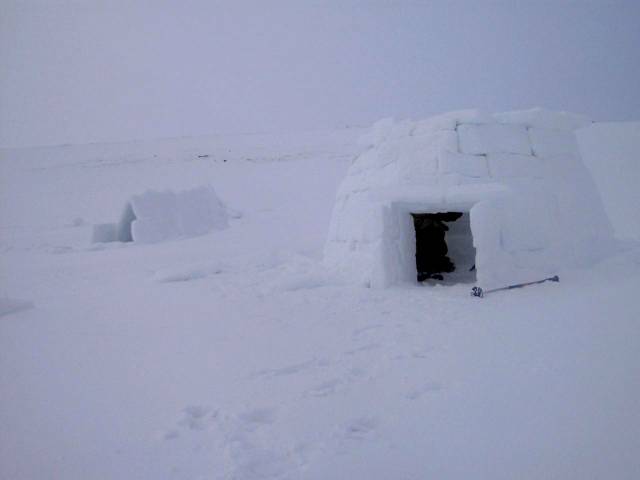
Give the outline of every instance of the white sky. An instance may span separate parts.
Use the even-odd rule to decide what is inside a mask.
[[[636,0],[384,1],[244,1],[0,0],[0,147],[121,140],[221,133],[296,130],[371,123],[381,117],[422,117],[452,109],[481,108],[493,111],[540,106],[586,113],[596,120],[640,120],[640,1]]]

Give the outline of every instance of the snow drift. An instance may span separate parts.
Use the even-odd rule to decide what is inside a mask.
[[[325,264],[351,279],[372,286],[383,286],[416,280],[415,233],[410,213],[468,212],[473,242],[478,283],[486,288],[533,280],[554,274],[562,267],[585,264],[599,257],[612,239],[612,230],[592,179],[582,162],[574,134],[575,130],[590,124],[590,119],[574,114],[533,109],[492,115],[476,111],[455,112],[420,121],[394,122],[388,119],[377,123],[360,141],[366,150],[354,160],[338,191],[325,252]]]
[[[211,185],[183,191],[175,192],[169,190],[160,192],[148,191],[140,195],[135,195],[125,204],[119,223],[94,225],[93,243],[117,241],[123,242],[154,243],[181,238],[192,237],[227,228],[230,211],[218,197]]]

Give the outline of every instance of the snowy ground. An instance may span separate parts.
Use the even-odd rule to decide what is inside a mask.
[[[347,168],[358,129],[314,133],[295,137],[257,135],[130,144],[3,151],[0,166],[0,478],[7,479],[537,479],[631,479],[640,478],[640,305],[636,300],[640,286],[640,249],[637,243],[622,244],[619,253],[589,270],[560,272],[561,281],[475,299],[469,296],[470,285],[395,288],[380,291],[341,284],[321,269],[319,262],[337,185]],[[91,224],[116,221],[128,196],[152,188],[185,188],[210,183],[229,205],[243,213],[227,230],[196,238],[153,245],[91,244]]]

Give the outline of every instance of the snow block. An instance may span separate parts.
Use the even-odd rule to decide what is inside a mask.
[[[144,194],[132,197],[130,203],[135,220],[131,222],[131,236],[133,241],[141,243],[154,243],[174,239],[192,237],[202,235],[214,230],[221,230],[228,227],[228,216],[226,208],[217,196],[212,187],[203,187],[180,192],[165,191],[161,192],[149,191]]]
[[[503,154],[488,154],[487,158],[490,172],[492,177],[497,179],[504,178],[515,178],[519,177],[528,178],[539,178],[543,176],[541,160],[531,155]]]
[[[536,156],[549,158],[564,155],[579,155],[579,150],[575,135],[571,131],[550,129],[546,128],[531,128],[528,130],[533,152]]]
[[[123,242],[154,243],[170,240],[197,236],[228,227],[229,210],[217,196],[213,188],[208,186],[178,192],[168,191],[148,191],[142,194],[133,196],[125,205],[120,220],[117,224],[94,225],[93,242],[119,241]]]
[[[528,127],[573,131],[590,125],[593,122],[586,116],[568,112],[562,112],[552,111],[540,108],[536,108],[527,110],[497,113],[492,116],[500,123],[520,125]]]
[[[510,153],[527,155],[532,153],[526,129],[524,126],[516,125],[510,125],[493,123],[480,125],[472,124],[462,124],[458,126],[457,130],[459,138],[460,152],[468,154]]]
[[[484,177],[488,176],[487,160],[485,155],[467,155],[443,150],[440,154],[440,172],[444,174],[455,173],[471,177]]]

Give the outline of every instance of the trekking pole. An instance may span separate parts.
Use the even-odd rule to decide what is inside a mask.
[[[555,276],[536,281],[517,284],[512,285],[504,287],[487,290],[483,290],[482,288],[477,286],[473,287],[471,292],[471,296],[482,298],[486,294],[498,291],[520,288],[531,285],[543,283],[549,281],[555,282],[559,282],[559,278],[556,274]]]

